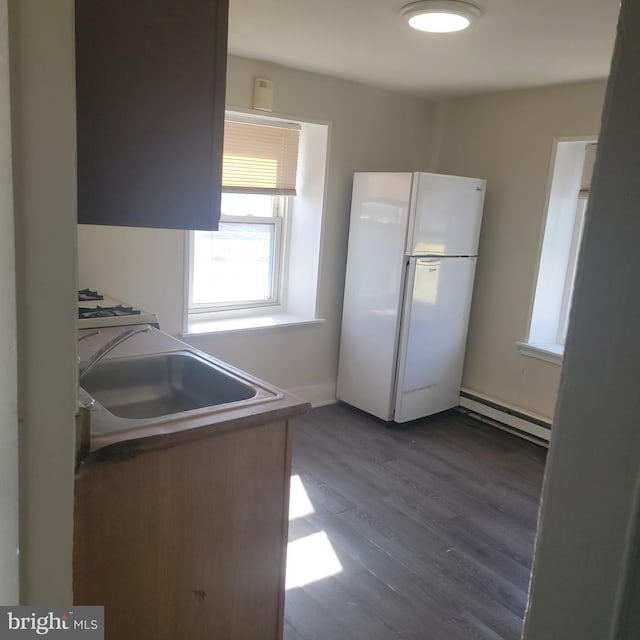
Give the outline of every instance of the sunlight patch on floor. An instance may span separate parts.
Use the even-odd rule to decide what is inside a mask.
[[[286,589],[300,587],[333,575],[340,573],[343,569],[327,535],[324,531],[316,533],[288,543],[286,581]]]
[[[289,518],[291,520],[315,513],[315,511],[301,480],[300,475],[294,475],[291,477],[290,490],[290,495]]]
[[[286,589],[300,587],[336,574],[344,570],[325,531],[321,531],[289,542],[287,554],[286,577]],[[289,516],[290,521],[313,514],[315,510],[299,475],[291,476]]]

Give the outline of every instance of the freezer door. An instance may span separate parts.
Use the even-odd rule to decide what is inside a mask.
[[[412,202],[406,251],[407,255],[430,255],[475,256],[477,252],[482,216],[486,181],[481,179],[425,173],[415,173],[412,187]]]
[[[405,422],[454,407],[459,404],[459,398],[470,308],[476,262],[475,258],[445,258],[412,258],[408,264],[406,293],[403,310],[400,338],[394,421]]]

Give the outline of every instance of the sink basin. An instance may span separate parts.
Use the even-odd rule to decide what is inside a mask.
[[[184,351],[101,360],[80,378],[80,386],[109,412],[117,417],[136,420],[155,418],[252,399],[256,396],[258,390],[193,353]]]

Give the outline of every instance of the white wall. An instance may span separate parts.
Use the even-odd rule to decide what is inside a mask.
[[[226,102],[229,107],[250,108],[254,78],[258,75],[275,81],[274,113],[330,124],[329,156],[322,238],[318,309],[324,323],[304,326],[282,327],[195,337],[188,340],[195,346],[275,384],[295,392],[314,402],[334,401],[352,176],[355,170],[427,170],[433,168],[434,107],[431,102],[324,76],[233,56],[229,58]],[[178,335],[182,325],[184,247],[183,232],[108,228],[79,226],[79,284],[93,287],[159,313],[162,329]]]
[[[17,356],[14,229],[12,173],[11,162],[11,133],[9,91],[8,11],[6,0],[0,0],[0,299],[2,303],[0,307],[0,515],[0,604],[18,604],[19,598],[18,531],[18,429],[17,406]]]
[[[606,81],[601,81],[484,95],[448,101],[442,108],[438,171],[486,178],[488,183],[463,382],[464,387],[499,401],[549,419],[553,416],[561,366],[520,355],[515,341],[527,339],[529,318],[536,278],[539,252],[546,216],[546,200],[554,137],[573,136],[592,136],[598,133]]]
[[[76,401],[76,256],[75,105],[73,47],[73,0],[9,0],[9,14],[14,188],[18,300],[18,321],[20,448],[20,537],[21,601],[27,604],[57,605],[71,602],[71,567],[73,508],[74,424]]]
[[[640,556],[640,408],[638,389],[640,378],[640,291],[640,253],[636,244],[640,235],[640,180],[640,79],[637,61],[640,57],[640,3],[632,0],[622,2],[621,17],[594,172],[577,274],[556,418],[556,431],[552,440],[543,493],[540,524],[524,636],[526,640],[574,639],[627,640],[639,638]]]

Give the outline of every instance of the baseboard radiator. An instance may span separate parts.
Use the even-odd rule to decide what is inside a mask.
[[[525,412],[498,402],[469,390],[461,389],[460,410],[492,425],[547,447],[551,436],[551,423],[543,418]]]

